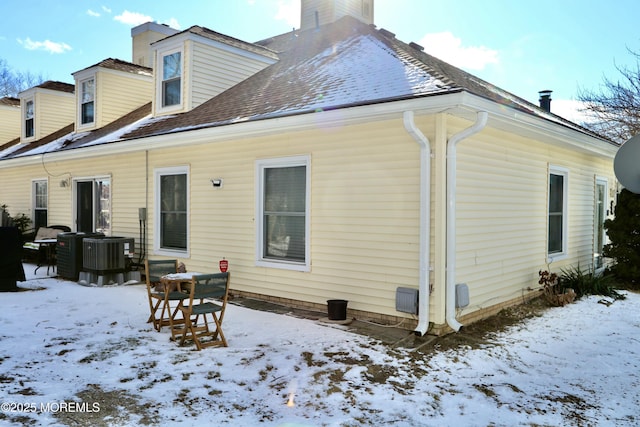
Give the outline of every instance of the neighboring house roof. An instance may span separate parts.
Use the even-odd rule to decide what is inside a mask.
[[[42,83],[34,87],[52,90],[70,93],[75,93],[75,85],[67,83],[57,81],[53,81],[49,80]]]
[[[174,34],[154,43],[156,44],[180,37],[180,36],[188,33],[198,35],[213,41],[219,42],[229,46],[235,47],[240,49],[277,60],[278,56],[275,52],[268,48],[260,45],[243,41],[233,37],[222,34],[201,26],[195,25],[185,30]]]
[[[18,98],[10,97],[4,97],[0,98],[0,105],[16,107],[20,107],[20,101]]]
[[[606,139],[572,122],[566,120],[445,62],[423,52],[419,45],[402,43],[391,33],[363,23],[347,15],[336,22],[317,29],[292,32],[251,44],[196,26],[169,37],[175,37],[187,32],[227,43],[239,43],[244,50],[250,48],[279,57],[278,61],[188,112],[153,118],[146,106],[99,130],[67,136],[65,141],[47,142],[53,151],[208,127],[364,105],[467,91],[475,95],[602,140]],[[0,159],[16,155],[0,151]]]
[[[74,123],[70,124],[46,137],[34,142],[21,144],[19,138],[0,146],[0,159],[12,157],[18,157],[43,153],[73,149],[95,145],[117,142],[121,140],[121,136],[137,126],[142,120],[151,118],[151,103],[148,103],[125,115],[111,123],[99,129],[85,132],[74,132]]]
[[[151,68],[139,65],[125,61],[113,58],[107,58],[107,59],[78,71],[74,75],[81,72],[95,67],[100,67],[120,71],[136,74],[149,75],[150,77],[153,73],[153,69]]]

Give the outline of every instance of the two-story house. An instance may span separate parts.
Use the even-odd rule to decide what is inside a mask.
[[[133,63],[107,60],[76,73],[69,123],[0,150],[0,200],[17,211],[34,212],[34,182],[47,182],[48,223],[68,224],[76,231],[97,231],[136,238],[148,258],[178,258],[192,271],[215,272],[222,257],[229,261],[234,293],[322,310],[329,299],[349,300],[349,316],[404,325],[420,334],[452,330],[536,294],[538,271],[572,265],[601,267],[602,224],[617,188],[612,162],[618,146],[579,126],[425,53],[418,44],[401,42],[390,31],[374,28],[374,0],[302,0],[301,29],[250,44],[196,25],[180,32],[152,23],[133,29]],[[139,240],[141,224],[145,226],[144,242]],[[124,105],[124,95],[138,100]]]

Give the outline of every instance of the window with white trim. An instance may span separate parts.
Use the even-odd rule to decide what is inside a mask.
[[[34,108],[34,100],[29,100],[25,102],[24,123],[25,123],[24,134],[25,138],[29,138],[35,136],[34,127],[34,115],[35,117]]]
[[[309,240],[310,180],[310,156],[297,156],[286,158],[260,160],[256,162],[256,175],[257,199],[256,204],[257,218],[256,239],[257,265],[303,271],[308,271],[310,267],[309,252]]]
[[[568,194],[568,169],[550,165],[549,170],[548,216],[548,256],[552,258],[557,258],[566,255],[567,251],[568,222],[567,219]]]
[[[188,250],[188,220],[189,192],[188,188],[189,174],[188,167],[161,168],[155,171],[155,230],[154,249],[159,253],[185,255]]]
[[[594,205],[595,209],[594,216],[594,271],[601,271],[605,268],[603,253],[606,236],[606,232],[604,227],[604,223],[606,219],[607,211],[608,182],[606,178],[596,177],[595,186],[595,196]]]
[[[181,104],[182,59],[181,61],[182,55],[180,51],[176,51],[168,54],[162,55],[162,89],[161,93],[162,99],[162,108]]]
[[[40,180],[33,181],[33,186],[32,190],[33,198],[33,225],[34,229],[41,227],[47,227],[48,221],[48,183],[46,179]]]
[[[81,82],[80,114],[81,124],[89,124],[94,122],[95,118],[95,82],[94,78],[90,78]]]

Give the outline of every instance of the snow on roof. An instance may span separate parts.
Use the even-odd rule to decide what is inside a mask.
[[[397,55],[393,50],[371,35],[356,35],[324,50],[319,54],[307,60],[281,71],[274,78],[286,78],[291,75],[303,75],[310,90],[290,104],[282,106],[277,112],[287,111],[295,113],[375,100],[422,94],[440,90],[449,87],[437,78],[429,74],[425,70]],[[384,72],[385,79],[380,78]]]
[[[591,131],[542,109],[477,77],[423,52],[420,48],[397,40],[393,34],[362,23],[350,17],[345,17],[331,24],[316,29],[285,34],[268,39],[269,49],[278,52],[278,61],[190,111],[172,116],[142,118],[142,114],[151,114],[150,103],[142,110],[132,112],[127,120],[119,120],[91,133],[56,146],[53,142],[37,150],[21,150],[18,155],[35,154],[47,150],[78,148],[124,140],[272,118],[436,94],[442,94],[462,90],[589,135],[599,137]],[[212,31],[208,36],[220,36]]]

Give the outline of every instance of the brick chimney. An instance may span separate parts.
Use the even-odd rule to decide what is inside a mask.
[[[548,112],[552,111],[551,110],[550,106],[551,102],[551,95],[552,91],[550,90],[541,90],[543,91],[539,91],[539,97],[540,95],[539,102],[540,108]]]

